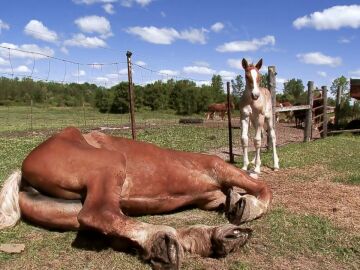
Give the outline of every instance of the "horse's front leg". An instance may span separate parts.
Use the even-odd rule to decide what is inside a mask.
[[[261,115],[254,115],[255,120],[253,121],[255,125],[255,130],[254,145],[256,152],[255,157],[255,161],[254,159],[255,165],[254,172],[259,174],[260,173],[261,161],[260,154],[262,142],[262,131],[264,124],[264,117]]]
[[[273,119],[271,115],[270,117],[266,117],[266,119],[270,134],[271,143],[273,151],[273,162],[274,170],[278,170],[279,168],[279,159],[277,154],[276,145],[276,136],[273,124]]]
[[[249,163],[248,154],[248,134],[250,113],[248,109],[246,108],[244,108],[241,113],[241,140],[243,151],[243,165],[242,169],[247,171]]]

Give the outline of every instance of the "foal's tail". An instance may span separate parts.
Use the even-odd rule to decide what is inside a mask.
[[[0,192],[0,230],[6,228],[14,226],[20,218],[19,195],[19,189],[21,181],[22,175],[20,170],[17,170],[11,174],[4,182],[3,187]]]

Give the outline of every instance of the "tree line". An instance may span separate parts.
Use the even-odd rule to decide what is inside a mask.
[[[73,83],[66,84],[53,82],[35,81],[30,78],[25,78],[21,79],[17,78],[12,79],[4,77],[0,77],[0,106],[21,105],[29,105],[31,100],[38,105],[57,106],[81,106],[84,104],[95,107],[101,112],[106,113],[129,113],[128,82],[122,82],[108,89],[94,84],[85,83],[81,84]],[[136,110],[149,110],[153,111],[162,110],[174,110],[177,114],[186,115],[197,114],[206,111],[209,104],[226,101],[226,95],[224,91],[224,84],[221,75],[213,75],[211,81],[211,85],[198,85],[194,82],[189,80],[180,80],[176,81],[172,79],[165,81],[156,81],[143,86],[134,85],[135,99],[135,106]],[[307,93],[301,79],[293,78],[284,83],[284,87],[283,92],[277,94],[277,100],[280,102],[288,101],[295,105],[301,104],[305,104],[307,99]],[[338,85],[344,88],[342,100],[341,110],[344,116],[354,114],[360,114],[360,107],[359,102],[352,102],[349,93],[349,81],[346,77],[342,76],[333,81],[330,91],[335,96]],[[245,88],[244,78],[239,74],[231,81],[232,89],[232,100],[237,105]],[[261,80],[261,87],[268,87],[267,74],[263,74]],[[329,98],[328,103],[333,106],[335,105],[335,99]]]

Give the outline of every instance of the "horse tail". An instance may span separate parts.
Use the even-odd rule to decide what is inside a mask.
[[[20,215],[19,196],[19,191],[22,175],[20,170],[16,170],[4,181],[4,185],[0,192],[0,230],[6,228],[15,226],[15,225],[20,218],[21,214]]]

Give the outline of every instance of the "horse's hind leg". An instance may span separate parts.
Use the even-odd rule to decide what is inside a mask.
[[[279,159],[277,154],[276,143],[276,136],[273,124],[273,120],[272,116],[265,118],[268,125],[268,127],[270,134],[271,142],[273,153],[273,160],[274,170],[278,170],[279,168]]]
[[[247,171],[249,163],[248,154],[248,138],[249,120],[249,116],[248,112],[242,112],[241,115],[241,142],[243,150],[243,165],[242,169]]]

